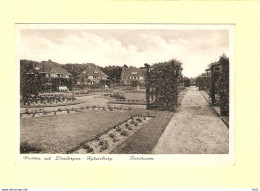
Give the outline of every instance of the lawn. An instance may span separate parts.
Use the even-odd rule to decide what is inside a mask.
[[[145,93],[141,92],[139,93],[123,93],[123,94],[127,100],[141,100],[145,101]]]
[[[21,126],[20,136],[20,140],[21,144],[28,143],[42,152],[39,153],[64,153],[77,147],[82,143],[95,137],[96,135],[105,131],[109,128],[131,117],[135,112],[120,112],[94,111],[85,111],[85,112],[70,114],[68,115],[50,116],[34,118],[22,118],[20,122]]]

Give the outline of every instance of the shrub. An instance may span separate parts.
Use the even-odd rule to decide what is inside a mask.
[[[37,147],[33,145],[29,142],[26,141],[20,144],[20,153],[27,153],[32,152],[37,153],[41,152],[42,149]]]
[[[117,127],[116,130],[118,132],[120,132],[122,129],[119,127]]]
[[[120,135],[125,136],[127,136],[127,131],[122,131],[120,134]]]
[[[139,118],[137,118],[136,121],[141,122],[143,121]]]
[[[115,94],[111,94],[110,97],[113,97],[120,100],[125,99],[126,99],[125,96],[118,93],[113,93]]]
[[[139,124],[137,122],[133,124],[136,126]]]
[[[109,136],[110,138],[114,138],[116,136],[112,133],[110,133]]]
[[[84,144],[83,143],[82,148],[85,149],[88,153],[93,152],[93,148],[91,148],[88,144]]]
[[[129,130],[133,130],[132,129],[130,126],[126,128]]]
[[[101,145],[105,144],[105,140],[100,140],[98,144]]]
[[[113,142],[116,142],[120,140],[117,138],[113,138]]]
[[[100,152],[101,152],[109,148],[109,144],[107,140],[104,140],[103,143],[100,148]]]

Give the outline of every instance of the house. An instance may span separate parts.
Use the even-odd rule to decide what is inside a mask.
[[[72,76],[71,75],[67,70],[63,68],[57,63],[50,60],[46,61],[43,61],[39,63],[36,63],[34,67],[34,70],[41,75],[42,75],[48,78],[59,78],[68,79]]]
[[[92,64],[87,64],[87,65],[81,74],[76,77],[77,79],[77,84],[96,84],[101,82],[102,81],[106,81],[108,77],[108,75],[107,75],[99,69],[96,65]]]
[[[135,86],[139,85],[144,84],[144,73],[142,69],[134,67],[130,67],[128,68],[124,67],[122,68],[121,79],[121,83],[133,86]]]
[[[60,91],[65,91],[72,90],[72,81],[71,74],[59,64],[50,60],[46,61],[39,62],[27,61],[20,61],[25,64],[30,63],[29,71],[24,74],[26,74],[33,77],[40,76],[49,80],[45,81],[47,80],[42,81],[45,83],[45,90]]]

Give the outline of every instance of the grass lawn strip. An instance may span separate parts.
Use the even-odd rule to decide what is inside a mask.
[[[121,112],[91,111],[87,111],[83,112],[66,115],[53,116],[49,116],[37,118],[25,118],[20,121],[21,126],[20,139],[21,144],[28,143],[42,152],[39,153],[65,153],[70,150],[77,147],[82,143],[90,140],[97,135],[105,131],[109,128],[129,118],[133,115],[133,112]]]
[[[173,115],[173,112],[157,111],[150,111],[150,115],[155,116],[155,118],[150,119],[148,123],[144,124],[143,127],[128,139],[127,138],[126,142],[112,152],[111,154],[150,154],[158,141],[161,135],[164,131],[168,123]]]

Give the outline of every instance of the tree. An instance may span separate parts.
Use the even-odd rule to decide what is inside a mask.
[[[123,67],[112,65],[114,66],[107,66],[103,68],[104,67],[99,67],[101,71],[102,71],[110,77],[107,78],[113,82],[119,82],[121,76],[122,68]]]

